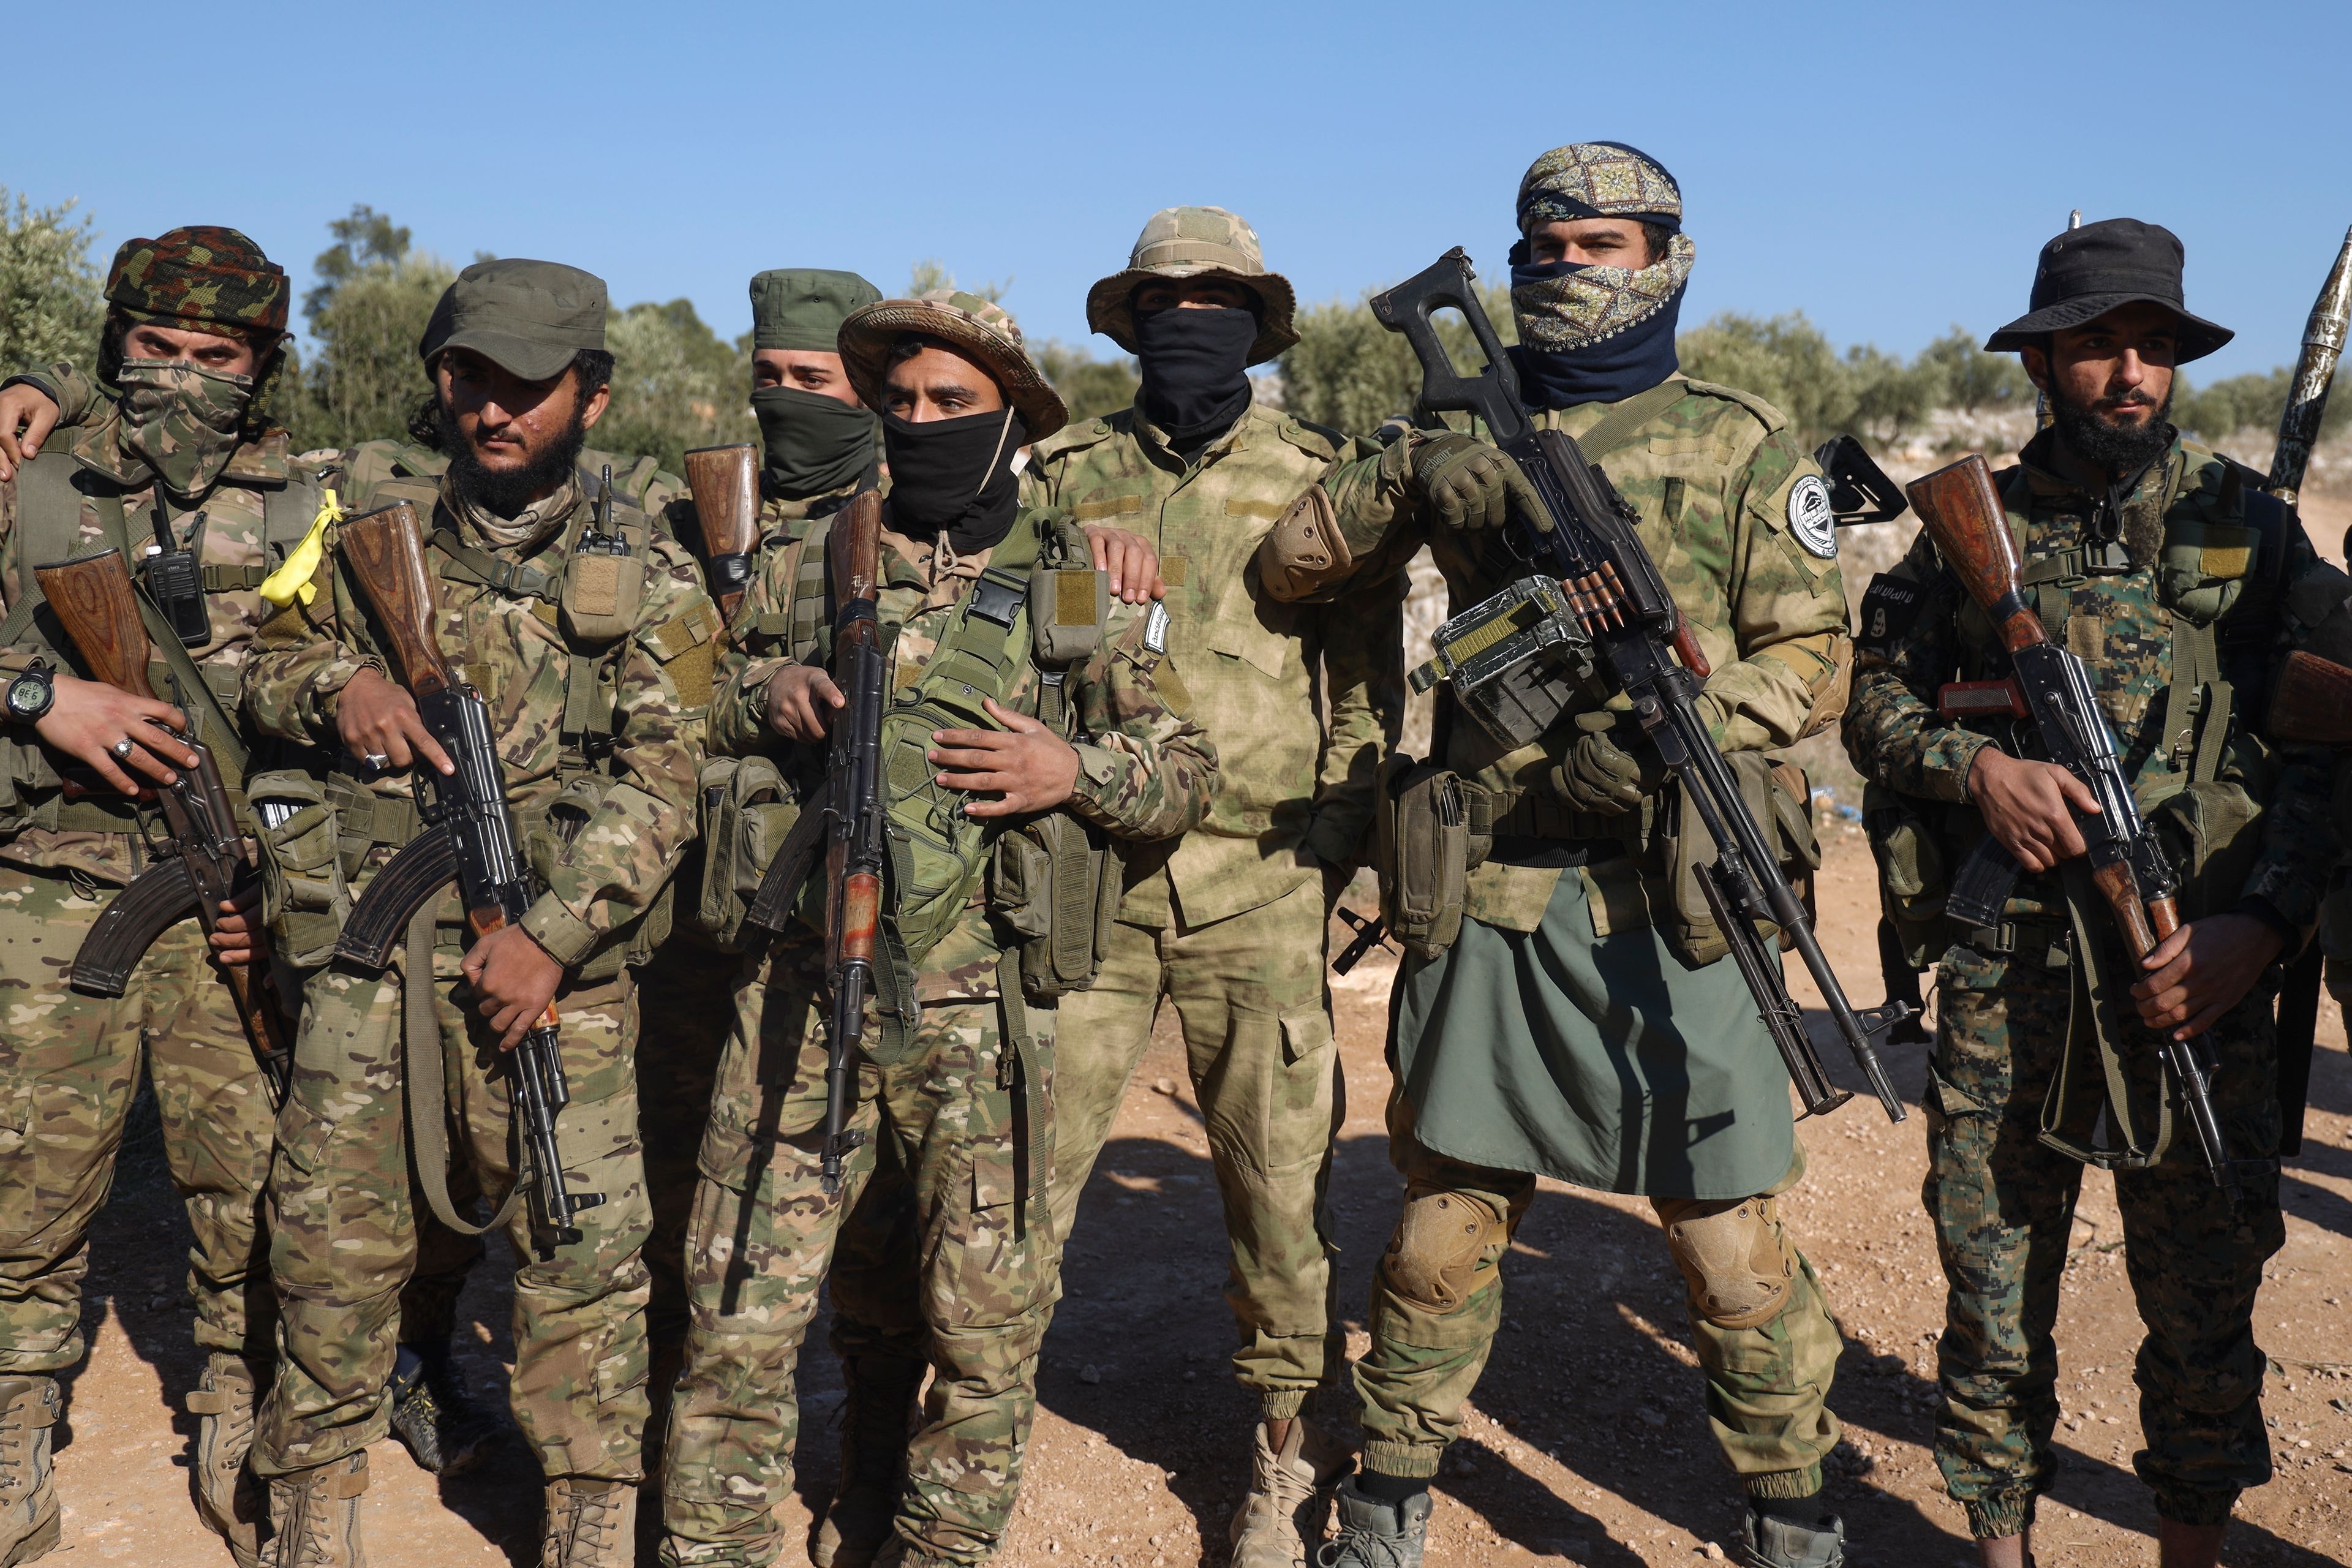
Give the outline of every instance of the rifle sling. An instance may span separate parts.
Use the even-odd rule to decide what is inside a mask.
[[[509,1221],[520,1198],[529,1173],[518,1168],[512,1186],[490,1220],[478,1226],[460,1217],[448,1191],[447,1110],[442,1044],[437,1023],[436,988],[433,969],[436,922],[433,903],[420,906],[407,922],[403,984],[403,1072],[405,1120],[417,1183],[435,1218],[457,1234],[474,1238],[501,1228]]]
[[[1683,398],[1688,391],[1685,379],[1676,375],[1615,405],[1576,442],[1587,460],[1597,463],[1605,455],[1617,450],[1645,424]]]

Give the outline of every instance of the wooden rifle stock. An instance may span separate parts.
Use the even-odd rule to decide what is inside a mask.
[[[861,491],[839,514],[827,538],[828,564],[837,596],[835,666],[844,667],[843,651],[853,645],[879,648],[879,623],[870,612],[878,590],[881,500],[878,491]],[[828,872],[833,892],[829,904],[828,937],[835,948],[835,959],[872,961],[879,908],[880,880],[877,869],[852,871],[846,864],[848,837],[835,834],[828,848]],[[854,803],[840,802],[844,811],[857,809]],[[862,603],[866,614],[851,608]]]
[[[2341,746],[2352,745],[2352,668],[2300,649],[2288,653],[2281,667],[2270,709],[2268,730],[2273,739],[2289,743]]]
[[[748,585],[751,560],[759,538],[758,447],[748,444],[691,449],[684,454],[687,479],[702,535],[710,587],[725,618],[731,618]]]
[[[2012,652],[2048,640],[2046,632],[2019,591],[2021,563],[1989,465],[1981,456],[1974,454],[1912,482],[1906,489],[1908,498],[1945,562],[1974,600],[1992,616],[2005,647]]]
[[[413,505],[401,502],[338,523],[337,550],[351,566],[375,613],[394,655],[401,682],[415,698],[455,688],[458,678],[439,647],[436,636],[437,599],[435,575],[426,562],[422,531]]]

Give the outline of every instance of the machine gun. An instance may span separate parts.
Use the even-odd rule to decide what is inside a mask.
[[[707,580],[723,619],[730,622],[749,584],[759,535],[758,447],[742,444],[688,450],[684,455],[686,475],[703,539]]]
[[[152,786],[169,838],[152,865],[130,882],[93,923],[68,974],[77,991],[110,997],[122,996],[135,965],[163,931],[193,914],[207,937],[217,928],[222,904],[251,884],[252,867],[212,749],[192,731],[180,739],[199,758],[195,768],[178,770],[174,783]],[[120,550],[110,548],[91,555],[35,568],[35,576],[51,611],[94,678],[136,697],[156,698],[147,674],[153,647],[142,619],[132,579]],[[225,969],[236,1008],[277,1103],[282,1103],[290,1074],[291,1045],[286,1018],[263,979],[248,965],[231,965]],[[187,693],[174,692],[175,705],[189,712]]]
[[[1809,917],[1748,806],[1696,703],[1710,668],[1634,530],[1634,516],[1603,474],[1564,433],[1534,428],[1520,401],[1516,373],[1480,304],[1467,255],[1457,247],[1428,268],[1370,301],[1377,319],[1407,338],[1423,371],[1419,413],[1467,412],[1482,421],[1497,447],[1514,459],[1543,500],[1544,518],[1515,521],[1506,540],[1531,574],[1440,628],[1440,662],[1464,707],[1509,749],[1528,743],[1564,714],[1585,671],[1601,675],[1631,700],[1634,715],[1717,848],[1716,862],[1702,868],[1700,886],[1809,1114],[1825,1113],[1851,1096],[1831,1085],[1772,952],[1754,928],[1759,920],[1776,925],[1813,976],[1833,1023],[1893,1121],[1906,1116],[1870,1037],[1909,1015],[1900,1002],[1858,1015],[1848,1002],[1812,931]],[[1459,374],[1438,336],[1431,312],[1449,306],[1461,311],[1487,362],[1475,376]]]
[[[412,918],[454,879],[476,939],[520,921],[537,890],[517,848],[499,758],[486,702],[447,661],[437,642],[436,580],[425,560],[417,517],[403,501],[340,523],[337,546],[375,613],[423,725],[451,759],[456,772],[446,778],[420,761],[411,780],[425,829],[380,870],[357,901],[334,950],[336,958],[377,971],[385,968]],[[574,1212],[602,1203],[603,1195],[567,1188],[556,1141],[556,1119],[570,1099],[559,1049],[559,1018],[552,1002],[508,1058],[523,1140],[530,1156],[540,1227],[559,1247],[581,1240]]]

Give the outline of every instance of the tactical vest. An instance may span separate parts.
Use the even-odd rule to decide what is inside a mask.
[[[137,567],[142,546],[132,540],[123,498],[128,489],[71,458],[68,451],[78,432],[63,429],[51,437],[39,458],[20,467],[15,483],[17,506],[14,542],[20,570],[20,597],[0,622],[0,646],[46,648],[51,666],[87,678],[89,668],[47,613],[33,568],[83,553],[81,507],[94,504],[107,544],[120,550],[131,573],[139,610],[152,645],[150,685],[168,700],[176,689],[204,742],[211,748],[242,823],[245,807],[244,783],[251,760],[237,721],[242,669],[238,663],[198,664],[155,605]],[[34,829],[134,833],[139,824],[131,801],[109,792],[66,799],[54,757],[24,726],[0,726],[0,837]],[[255,590],[306,534],[320,510],[325,489],[315,477],[296,468],[282,484],[235,478],[221,482],[262,492],[264,563],[241,567],[208,563],[200,568],[205,594]],[[194,548],[201,554],[201,524]]]

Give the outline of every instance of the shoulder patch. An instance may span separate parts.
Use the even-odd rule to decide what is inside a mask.
[[[1883,654],[1913,626],[1927,601],[1927,586],[1911,579],[1884,572],[1874,577],[1863,599],[1854,641],[1858,649]]]
[[[1791,533],[1811,554],[1824,560],[1834,560],[1837,554],[1834,511],[1827,481],[1817,472],[1802,475],[1790,489],[1787,505],[1787,516]]]

